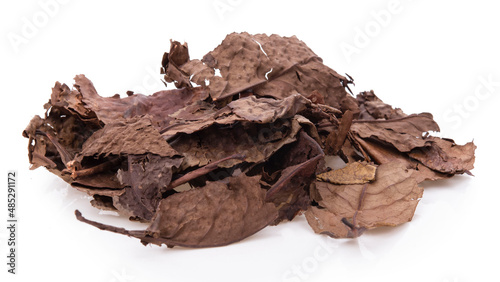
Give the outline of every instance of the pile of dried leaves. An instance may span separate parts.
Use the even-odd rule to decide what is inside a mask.
[[[77,219],[99,228],[137,238],[144,244],[151,243],[170,246],[205,247],[225,245],[244,239],[269,225],[274,225],[303,213],[314,231],[337,238],[360,236],[365,230],[383,226],[395,226],[411,220],[423,190],[418,184],[425,180],[436,180],[468,172],[473,168],[475,144],[456,145],[453,140],[430,136],[428,132],[440,130],[430,113],[408,115],[381,101],[373,92],[363,92],[354,97],[345,91],[352,80],[341,75],[323,64],[321,59],[296,37],[267,36],[263,34],[234,33],[227,36],[219,46],[199,60],[190,60],[187,44],[173,43],[161,62],[166,82],[174,82],[177,89],[160,91],[148,96],[128,92],[128,97],[101,97],[88,78],[77,74],[73,90],[58,82],[54,85],[44,118],[35,116],[22,134],[29,139],[29,159],[33,169],[43,166],[78,189],[93,196],[92,205],[100,209],[116,211],[132,219],[150,223],[146,230],[131,231],[88,220],[76,211]],[[338,156],[346,163],[346,167],[333,170],[327,167],[328,156]]]

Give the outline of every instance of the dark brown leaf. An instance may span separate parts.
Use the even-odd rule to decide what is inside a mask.
[[[276,160],[280,162],[283,168],[278,179],[267,192],[266,196],[266,200],[274,203],[279,210],[280,215],[275,224],[283,220],[292,220],[299,212],[307,210],[311,200],[309,194],[311,184],[314,180],[315,172],[324,165],[324,154],[319,145],[308,135],[302,130],[299,135],[298,141],[290,145],[286,150],[287,156],[279,158]]]
[[[157,205],[162,198],[162,194],[166,192],[172,178],[173,173],[172,171],[174,167],[179,167],[182,162],[182,158],[170,158],[149,153],[141,155],[128,155],[128,167],[126,171],[120,170],[118,173],[118,177],[121,183],[126,186],[124,193],[113,197],[113,206],[127,216],[148,221],[155,215]]]
[[[257,232],[275,220],[278,214],[273,204],[264,202],[266,192],[259,186],[259,177],[248,177],[243,174],[237,177],[230,177],[227,184],[220,182],[210,182],[205,187],[175,194],[161,201],[158,207],[158,211],[147,231],[130,231],[93,222],[86,220],[77,212],[78,219],[102,229],[139,238],[145,243],[164,244],[171,246],[200,247],[211,247],[225,245],[239,241]]]

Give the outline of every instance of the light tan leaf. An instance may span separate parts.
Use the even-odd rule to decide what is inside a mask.
[[[309,206],[308,210],[306,211],[305,216],[309,224],[315,233],[321,234],[325,234],[331,237],[336,238],[349,238],[354,237],[350,228],[346,225],[342,223],[342,217],[330,212],[326,209],[313,206]]]
[[[358,237],[364,230],[382,226],[396,226],[411,220],[419,200],[422,196],[424,190],[417,185],[417,181],[412,177],[413,171],[406,168],[405,164],[398,161],[380,165],[377,170],[375,181],[371,183],[352,185],[336,185],[325,182],[316,182],[316,188],[320,198],[319,203],[320,207],[324,207],[329,213],[315,209],[310,209],[306,213],[310,213],[307,218],[309,223],[316,232],[329,234],[334,237]],[[350,233],[344,232],[345,226],[349,227]]]
[[[367,183],[375,179],[375,175],[377,166],[364,162],[354,162],[346,165],[346,167],[339,169],[330,171],[317,175],[317,180],[325,181],[334,184],[362,184]]]

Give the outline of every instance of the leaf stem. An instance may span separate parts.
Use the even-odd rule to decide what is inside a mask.
[[[86,176],[91,176],[109,169],[120,163],[121,160],[120,157],[115,157],[117,158],[112,159],[100,164],[93,167],[88,168],[80,170],[74,170],[71,174],[71,178],[75,179]]]
[[[167,188],[167,190],[170,190],[187,182],[201,176],[206,174],[218,168],[218,164],[225,161],[233,159],[238,159],[243,161],[246,157],[244,155],[240,154],[235,154],[230,156],[211,163],[204,166],[193,171],[187,173],[181,177],[171,182]]]

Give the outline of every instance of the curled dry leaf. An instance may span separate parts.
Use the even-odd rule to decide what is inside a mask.
[[[161,61],[165,81],[174,83],[177,89],[159,91],[150,95],[127,92],[127,97],[99,95],[91,81],[83,75],[76,75],[73,88],[58,82],[54,86],[43,117],[35,116],[23,132],[28,141],[28,158],[32,169],[43,166],[76,189],[92,196],[91,204],[96,208],[116,211],[120,214],[147,224],[146,229],[132,231],[89,220],[76,210],[77,219],[101,229],[137,238],[144,244],[193,247],[221,246],[239,241],[267,226],[284,222],[304,213],[314,231],[341,238],[359,236],[366,230],[381,226],[395,226],[411,220],[422,191],[418,182],[446,178],[473,170],[475,145],[471,142],[461,146],[450,140],[430,136],[428,131],[440,131],[438,126],[429,113],[408,115],[384,102],[372,91],[359,93],[356,98],[346,92],[353,81],[350,76],[345,77],[328,67],[306,44],[295,37],[261,34],[231,33],[218,46],[200,59],[190,59],[188,44],[173,41]],[[327,171],[326,155],[339,157],[347,163],[343,169]]]

